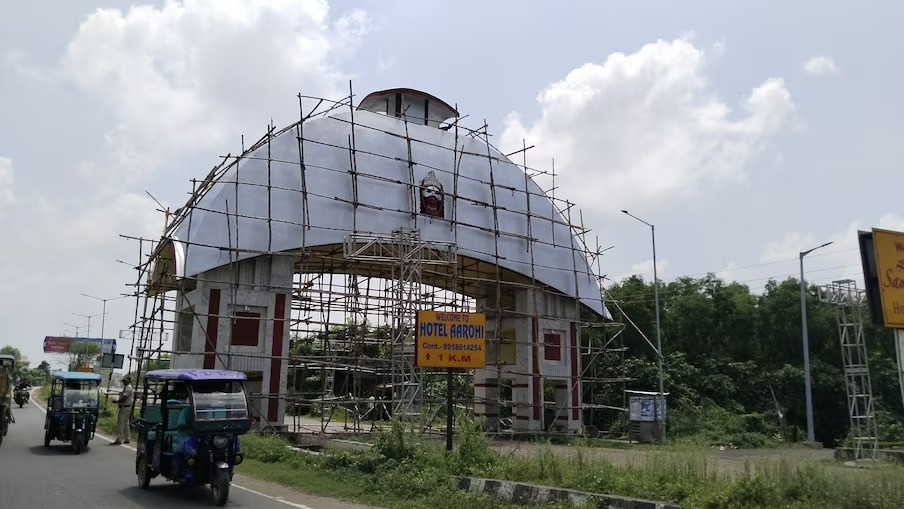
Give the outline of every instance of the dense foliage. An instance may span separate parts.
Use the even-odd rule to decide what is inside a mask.
[[[44,384],[50,379],[50,364],[46,361],[42,361],[37,367],[29,368],[23,365],[19,362],[22,357],[20,350],[9,345],[0,348],[0,354],[6,354],[11,355],[17,360],[11,374],[12,378],[16,383],[22,380],[26,380],[33,386],[39,386]]]
[[[768,437],[783,430],[786,440],[797,434],[794,428],[806,430],[799,280],[769,281],[761,295],[752,294],[746,285],[725,282],[711,274],[699,279],[684,277],[660,286],[660,299],[665,382],[670,407],[669,430],[673,437],[735,435],[740,442],[760,440],[750,433]],[[818,300],[816,287],[808,288],[807,305],[815,436],[830,447],[845,437],[849,426],[836,309]],[[904,419],[891,330],[872,326],[864,312],[866,340],[882,441],[904,440]],[[636,275],[608,288],[608,297],[618,302],[623,312],[655,343],[655,313],[652,285]],[[658,386],[655,354],[638,331],[625,320],[626,375],[632,378],[628,388],[655,390]],[[614,388],[599,387],[597,398],[612,398]],[[609,305],[618,320],[624,318],[615,305]],[[594,343],[605,340],[601,337],[592,337]]]

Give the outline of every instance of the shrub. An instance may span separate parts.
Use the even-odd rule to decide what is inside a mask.
[[[752,448],[760,448],[767,447],[770,442],[770,438],[760,433],[746,432],[728,435],[724,438],[724,442],[729,445],[739,448],[743,448],[747,449]]]
[[[241,438],[240,447],[245,457],[267,463],[288,462],[296,457],[296,452],[288,448],[288,442],[284,439],[275,435],[246,435]]]
[[[728,507],[778,507],[783,501],[778,485],[767,478],[760,476],[745,478],[740,479],[733,484],[728,495]]]
[[[750,432],[770,435],[776,432],[776,427],[767,415],[768,414],[756,413],[752,413],[750,414],[745,414],[740,416],[742,420],[744,429],[746,432]]]
[[[438,468],[407,459],[397,466],[383,469],[379,473],[379,481],[375,484],[380,491],[400,497],[409,498],[416,498],[440,491],[450,491],[455,488],[452,485],[453,480],[447,473]]]
[[[337,451],[331,451],[321,455],[320,466],[330,470],[349,469],[368,474],[374,474],[385,461],[385,457],[373,451],[363,452]]]
[[[375,445],[377,452],[386,458],[396,460],[404,460],[414,457],[417,447],[417,439],[414,433],[405,430],[402,422],[397,419],[393,419],[391,423],[391,428],[388,432],[384,432],[379,435]]]
[[[484,471],[495,463],[497,456],[489,447],[489,441],[478,424],[463,419],[460,424],[458,444],[450,461],[453,472],[458,474],[471,475]]]

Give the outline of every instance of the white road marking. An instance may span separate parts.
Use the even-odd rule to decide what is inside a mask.
[[[276,497],[259,492],[233,483],[232,486],[251,493],[279,502],[298,509],[315,509],[309,506],[292,502],[286,500],[281,497]]]
[[[288,501],[281,497],[276,497],[233,483],[230,486],[268,499],[273,500],[297,509],[313,509],[315,508],[305,505]],[[112,438],[95,431],[95,435],[111,443],[116,441]],[[135,452],[137,452],[135,448],[125,444],[120,444],[120,446]],[[46,414],[46,409],[37,403],[32,401],[36,407]]]

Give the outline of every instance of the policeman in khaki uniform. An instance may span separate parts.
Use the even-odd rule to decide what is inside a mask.
[[[117,400],[118,408],[118,427],[117,438],[111,445],[127,444],[130,443],[130,430],[131,410],[133,405],[134,391],[132,387],[130,378],[126,377],[122,379],[123,388]]]

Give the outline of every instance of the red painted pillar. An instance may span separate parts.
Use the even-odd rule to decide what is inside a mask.
[[[286,294],[277,294],[275,303],[273,332],[272,341],[272,354],[270,370],[269,389],[268,391],[271,395],[269,399],[267,418],[271,424],[278,426],[283,424],[280,422],[276,422],[278,418],[279,396],[277,394],[280,389],[281,368],[283,351],[283,336],[285,324],[285,320]]]
[[[572,420],[579,420],[579,415],[580,387],[579,358],[577,334],[577,329],[576,325],[573,321],[570,325],[571,347],[571,355],[572,387]]]
[[[220,304],[220,289],[210,289],[205,345],[205,352],[203,365],[204,369],[213,369],[216,365],[216,356],[218,336],[218,328]]]
[[[542,417],[542,394],[540,384],[540,359],[539,361],[540,350],[538,342],[539,340],[539,325],[537,317],[533,317],[532,322],[533,364],[532,362],[533,374],[532,380],[533,386],[533,412],[534,420],[540,420]]]

